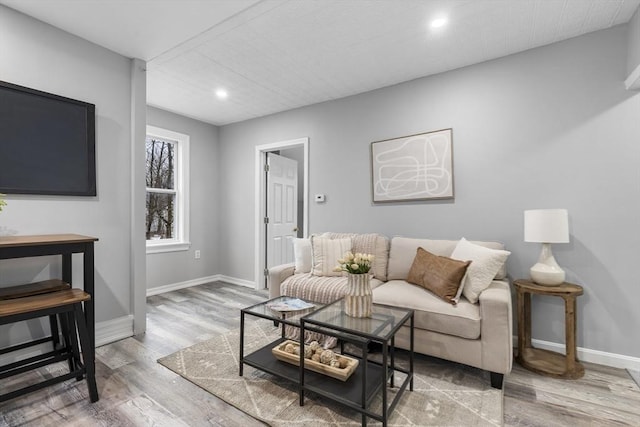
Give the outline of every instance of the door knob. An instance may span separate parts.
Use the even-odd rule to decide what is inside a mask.
[[[294,227],[292,231],[295,232],[299,231],[298,230],[298,227]]]

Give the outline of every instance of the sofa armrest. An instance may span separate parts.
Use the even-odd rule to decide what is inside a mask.
[[[269,290],[269,298],[271,299],[277,297],[281,295],[280,290],[280,286],[283,281],[288,277],[294,275],[294,263],[285,264],[269,268],[268,280]]]
[[[480,294],[479,298],[481,321],[482,363],[484,369],[501,374],[507,374],[511,371],[513,357],[512,308],[511,291],[508,281],[494,280],[490,286]]]

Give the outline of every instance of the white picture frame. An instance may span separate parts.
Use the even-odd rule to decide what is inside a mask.
[[[435,131],[372,142],[371,147],[372,189],[372,199],[374,203],[380,203],[443,199],[454,199],[452,128]]]

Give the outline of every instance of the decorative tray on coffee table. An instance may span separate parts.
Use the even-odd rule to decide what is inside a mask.
[[[321,374],[323,374],[342,381],[346,381],[357,368],[359,361],[353,358],[339,354],[336,354],[338,360],[346,366],[342,367],[334,367],[309,359],[305,359],[305,368]],[[272,353],[278,360],[298,366],[300,359],[299,353],[290,353],[284,350],[289,343],[297,350],[299,347],[299,343],[291,340],[286,340],[272,349]]]

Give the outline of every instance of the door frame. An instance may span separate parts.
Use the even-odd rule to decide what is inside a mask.
[[[303,162],[303,234],[304,237],[308,236],[309,218],[308,200],[309,192],[309,138],[305,137],[292,140],[283,141],[255,146],[255,236],[254,240],[255,246],[254,258],[255,260],[254,287],[258,290],[263,289],[261,277],[264,277],[265,259],[266,234],[264,224],[264,218],[266,215],[266,181],[264,171],[264,166],[266,163],[266,153],[283,149],[302,146],[304,155]]]

